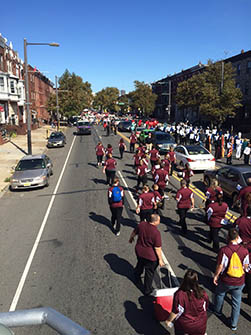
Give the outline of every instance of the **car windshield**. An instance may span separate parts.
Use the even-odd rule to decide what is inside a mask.
[[[174,139],[171,135],[164,133],[162,134],[158,134],[156,135],[156,139],[157,141],[166,142],[175,143]]]
[[[58,133],[53,133],[50,135],[50,139],[57,139],[62,137],[62,134]]]
[[[16,167],[16,169],[14,170],[19,171],[31,170],[38,169],[44,169],[46,167],[43,159],[28,159],[26,160],[21,160]]]
[[[243,177],[247,185],[247,181],[250,177],[251,179],[251,172],[246,172],[248,173],[243,173]]]
[[[123,127],[124,126],[128,126],[131,125],[132,122],[130,121],[126,121],[122,122]]]
[[[88,126],[91,124],[87,121],[79,121],[78,124],[78,126]]]
[[[206,149],[201,146],[188,146],[186,147],[189,155],[207,154],[210,154]]]

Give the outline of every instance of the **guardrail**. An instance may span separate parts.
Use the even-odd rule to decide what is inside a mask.
[[[7,327],[19,327],[35,325],[41,325],[45,324],[47,325],[62,335],[90,335],[89,331],[79,325],[55,310],[49,307],[45,308],[40,308],[25,310],[19,310],[12,312],[0,313],[0,323]]]

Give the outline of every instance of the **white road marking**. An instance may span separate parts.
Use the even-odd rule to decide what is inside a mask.
[[[162,257],[165,264],[168,270],[171,274],[173,280],[175,284],[175,286],[180,286],[180,284],[171,266],[162,250]],[[129,194],[135,206],[136,207],[137,207],[137,203],[132,194],[130,190],[129,189],[128,185],[125,180],[121,172],[119,170],[118,173],[122,180],[124,184],[127,189],[127,191]]]
[[[22,275],[15,294],[10,307],[9,311],[15,311],[17,305],[20,297],[27,277],[38,246],[49,216],[56,195],[66,167],[68,161],[75,141],[76,137],[75,135],[67,156],[63,167],[60,175],[49,204],[42,223],[38,233],[32,249],[26,264]]]

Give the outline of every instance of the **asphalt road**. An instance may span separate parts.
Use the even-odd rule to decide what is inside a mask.
[[[95,127],[92,136],[73,136],[72,129],[67,129],[67,144],[64,149],[48,149],[48,155],[52,158],[54,165],[54,173],[48,188],[21,192],[7,192],[0,202],[1,220],[0,230],[1,312],[5,312],[11,309],[24,309],[43,306],[50,306],[90,330],[91,334],[121,334],[125,335],[140,334],[150,335],[173,334],[173,330],[169,330],[154,320],[151,299],[143,296],[133,281],[133,267],[136,262],[134,247],[128,243],[129,235],[139,219],[135,212],[135,204],[129,191],[133,191],[136,182],[132,167],[133,160],[131,153],[126,153],[122,161],[118,159],[118,169],[123,177],[120,184],[126,183],[126,200],[120,237],[116,237],[110,227],[110,213],[106,198],[107,188],[102,170],[96,168],[95,147],[100,138],[105,146],[110,142],[114,147],[115,158],[119,156],[118,147],[119,135],[106,137],[100,127]],[[160,230],[162,235],[163,251],[175,274],[172,281],[181,280],[187,267],[198,271],[201,283],[207,291],[211,299],[213,295],[212,275],[215,269],[216,256],[207,242],[207,227],[202,221],[202,211],[196,211],[189,214],[188,224],[189,232],[186,237],[181,236],[178,224],[178,216],[175,211],[176,204],[173,197],[180,183],[172,176],[170,188],[172,192],[161,220]],[[227,318],[219,319],[211,314],[208,321],[208,334],[215,334],[219,331],[223,335],[232,333],[226,325]],[[237,334],[248,334],[251,308],[243,303]],[[14,296],[42,223],[44,228],[22,286]],[[15,328],[15,334],[56,334],[44,325],[43,327]],[[160,275],[163,284],[168,285],[168,276],[167,269],[163,268]],[[58,181],[70,148],[72,148],[60,184]],[[224,315],[230,317],[230,305],[228,299],[224,305]],[[160,277],[156,275],[154,286],[160,288]],[[222,230],[221,235],[222,246],[225,240],[226,231]],[[202,203],[196,195],[196,207]]]

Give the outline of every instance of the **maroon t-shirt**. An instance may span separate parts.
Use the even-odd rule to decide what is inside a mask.
[[[208,211],[212,213],[209,219],[208,223],[211,227],[215,228],[219,228],[222,227],[221,221],[224,219],[226,214],[228,210],[228,206],[227,203],[223,202],[220,206],[218,202],[213,202],[215,203],[211,203],[208,208]]]
[[[139,154],[135,154],[134,157],[134,162],[135,166],[138,166],[139,165],[139,161],[140,161],[142,157],[141,154],[137,153]]]
[[[161,189],[165,189],[167,181],[168,181],[168,172],[163,168],[159,169],[157,169],[154,177],[155,181]]]
[[[106,169],[110,171],[114,171],[116,170],[116,166],[117,164],[115,160],[116,159],[110,158],[106,160],[105,165]]]
[[[251,192],[251,186],[247,186],[241,189],[237,198],[237,200],[240,200],[241,198],[241,205],[244,210],[247,201],[246,200],[246,194]]]
[[[134,134],[130,136],[130,142],[131,144],[135,144],[137,142],[137,138]]]
[[[143,166],[138,166],[137,169],[137,175],[142,177],[143,176],[147,174],[147,166],[145,165],[141,165]]]
[[[114,153],[113,152],[113,148],[106,148],[106,155]]]
[[[206,291],[201,299],[196,298],[193,291],[191,293],[189,298],[188,293],[180,289],[175,292],[174,296],[172,312],[176,314],[181,314],[175,322],[175,327],[177,330],[184,331],[185,334],[204,335],[206,331],[207,319],[207,308],[209,303],[209,299]]]
[[[169,151],[168,153],[170,158],[170,162],[174,162],[176,158],[176,155],[174,151]]]
[[[126,147],[124,142],[119,142],[119,149],[121,150],[125,150],[125,146]]]
[[[103,156],[104,154],[104,147],[101,145],[97,145],[96,148],[96,155],[99,156]]]
[[[183,188],[179,189],[176,195],[176,200],[178,200],[177,208],[190,208],[191,206],[191,200],[193,196],[193,193],[189,188],[185,187],[181,187]]]
[[[168,172],[169,175],[170,165],[170,161],[168,159],[164,159],[163,158],[162,163],[164,165],[164,169]]]
[[[248,248],[251,249],[251,218],[249,217],[240,217],[235,221],[234,226],[237,226],[239,230],[239,234],[242,240],[244,245]]]
[[[134,231],[138,235],[138,239],[135,247],[136,255],[139,257],[154,261],[158,260],[154,247],[158,248],[162,245],[160,232],[158,231],[157,227],[145,221],[143,221],[136,227]]]
[[[138,201],[139,205],[141,210],[148,210],[153,209],[154,204],[155,200],[153,192],[149,192],[145,193],[144,192],[139,196]]]
[[[241,245],[237,244],[229,244],[226,246],[221,248],[218,255],[217,261],[217,265],[222,264],[223,266],[223,271],[220,278],[221,281],[228,285],[235,286],[240,286],[244,284],[245,280],[245,274],[241,277],[240,278],[232,277],[227,274],[228,268],[232,254],[235,252],[237,253],[243,265],[246,257],[249,255],[248,250]]]
[[[113,196],[112,198],[112,192],[115,186],[113,186],[108,189],[108,201],[110,205],[110,207],[114,208],[123,207],[124,190],[123,189],[120,185],[119,188],[120,189],[122,198],[120,202],[113,202],[112,200]]]
[[[217,194],[223,194],[223,192],[221,188],[220,187],[216,187],[216,189],[214,189],[211,187],[209,187],[206,192],[206,194],[207,198],[211,201],[216,201],[217,197],[216,199]]]
[[[150,154],[150,160],[153,161],[157,161],[160,156],[159,157],[159,153],[157,149],[152,149],[149,154]]]

